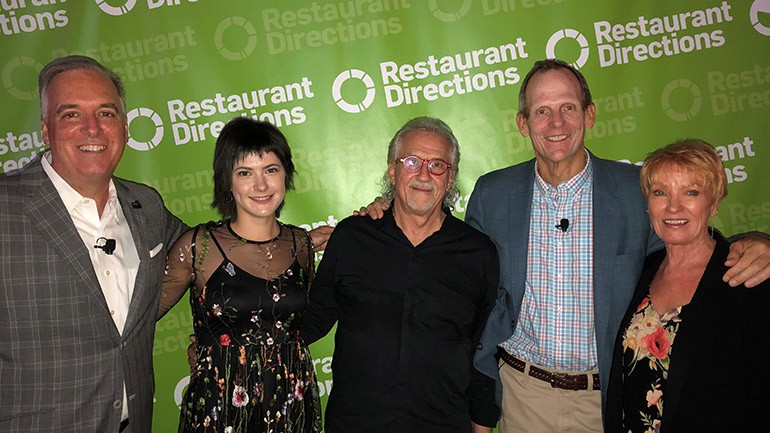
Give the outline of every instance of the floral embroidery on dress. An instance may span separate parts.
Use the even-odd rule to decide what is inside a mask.
[[[681,306],[660,316],[653,306],[648,295],[641,301],[624,332],[622,341],[624,381],[631,377],[638,381],[643,381],[649,384],[641,399],[636,396],[624,396],[640,406],[638,414],[645,433],[657,433],[660,429],[660,424],[663,414],[663,405],[672,349],[681,321],[680,317]],[[624,412],[624,425],[637,424],[630,419],[630,414]]]
[[[312,275],[312,254],[306,233],[299,228],[282,225],[279,236],[265,243],[249,241],[238,237],[228,225],[211,223],[200,226],[192,237],[192,248],[178,255],[164,281],[164,290],[185,289],[191,280],[196,284],[190,291],[190,302],[197,341],[197,366],[192,375],[181,409],[180,432],[285,433],[321,433],[321,424],[319,394],[312,358],[299,336],[300,319],[307,302],[307,293]],[[194,257],[194,276],[183,275],[190,266],[190,256]],[[305,254],[301,262],[297,255],[297,250]]]

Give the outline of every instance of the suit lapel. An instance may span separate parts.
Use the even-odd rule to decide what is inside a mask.
[[[602,291],[610,284],[604,277],[610,277],[613,273],[611,267],[614,262],[613,258],[617,253],[619,230],[623,225],[618,219],[619,211],[616,205],[617,200],[623,199],[615,195],[616,183],[603,161],[591,155],[593,163],[593,201],[592,205],[593,219],[594,253],[594,270],[593,274],[595,291]],[[604,298],[601,293],[595,293],[595,300],[600,301]],[[607,306],[597,305],[598,311],[602,311]]]
[[[589,154],[593,164],[593,196],[592,200],[593,224],[593,274],[595,323],[598,341],[614,341],[618,329],[609,329],[609,312],[614,307],[608,304],[613,299],[609,292],[613,290],[612,281],[615,270],[611,268],[615,263],[621,228],[627,226],[620,219],[621,212],[619,208],[619,203],[623,198],[616,195],[616,182],[607,166],[606,162]]]
[[[143,307],[142,303],[148,292],[147,281],[149,261],[149,251],[151,247],[147,245],[147,240],[145,234],[147,223],[140,200],[126,185],[118,180],[114,179],[119,202],[126,221],[129,226],[139,259],[139,264],[123,334],[127,335],[136,323]]]
[[[28,168],[22,173],[21,187],[27,198],[25,205],[26,214],[41,235],[60,255],[63,261],[69,264],[77,276],[84,282],[86,291],[103,309],[106,315],[109,311],[105,298],[97,278],[89,255],[74,224],[57,191],[43,169],[39,160],[30,163]]]
[[[508,248],[510,252],[512,281],[514,285],[512,289],[516,295],[512,298],[516,312],[520,311],[524,292],[527,272],[527,263],[530,225],[535,169],[535,160],[531,160],[523,165],[521,170],[516,171],[511,181],[505,184],[513,185],[508,196],[507,208],[510,221],[517,221],[517,224],[504,224],[508,231],[507,236]],[[522,230],[518,224],[527,224],[526,229]]]

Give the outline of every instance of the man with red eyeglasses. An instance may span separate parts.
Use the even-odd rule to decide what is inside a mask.
[[[494,301],[498,283],[499,264],[495,247],[488,237],[451,215],[448,205],[455,202],[458,193],[455,183],[458,171],[459,151],[457,140],[448,126],[439,119],[423,117],[410,120],[393,136],[388,149],[388,169],[383,179],[383,194],[392,204],[381,219],[350,217],[340,222],[331,236],[311,289],[309,307],[303,318],[303,336],[308,344],[320,338],[337,322],[332,368],[334,383],[325,415],[326,433],[392,432],[449,433],[471,432],[472,421],[489,415],[478,413],[474,398],[489,391],[476,387],[471,360],[485,320]]]

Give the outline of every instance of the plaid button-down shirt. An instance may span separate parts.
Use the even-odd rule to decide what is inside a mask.
[[[500,346],[516,357],[551,369],[575,371],[595,370],[597,361],[593,305],[593,252],[592,199],[593,185],[592,166],[589,156],[587,165],[578,175],[554,187],[545,182],[536,170],[528,245],[528,263],[526,283],[522,306],[514,334]],[[566,231],[556,227],[563,218],[570,222]]]

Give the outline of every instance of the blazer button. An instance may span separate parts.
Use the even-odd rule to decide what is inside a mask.
[[[113,403],[113,407],[116,409],[118,409],[122,407],[122,400],[115,400]]]
[[[483,345],[482,343],[478,343],[476,347],[478,349],[476,350],[481,350],[483,349]]]

